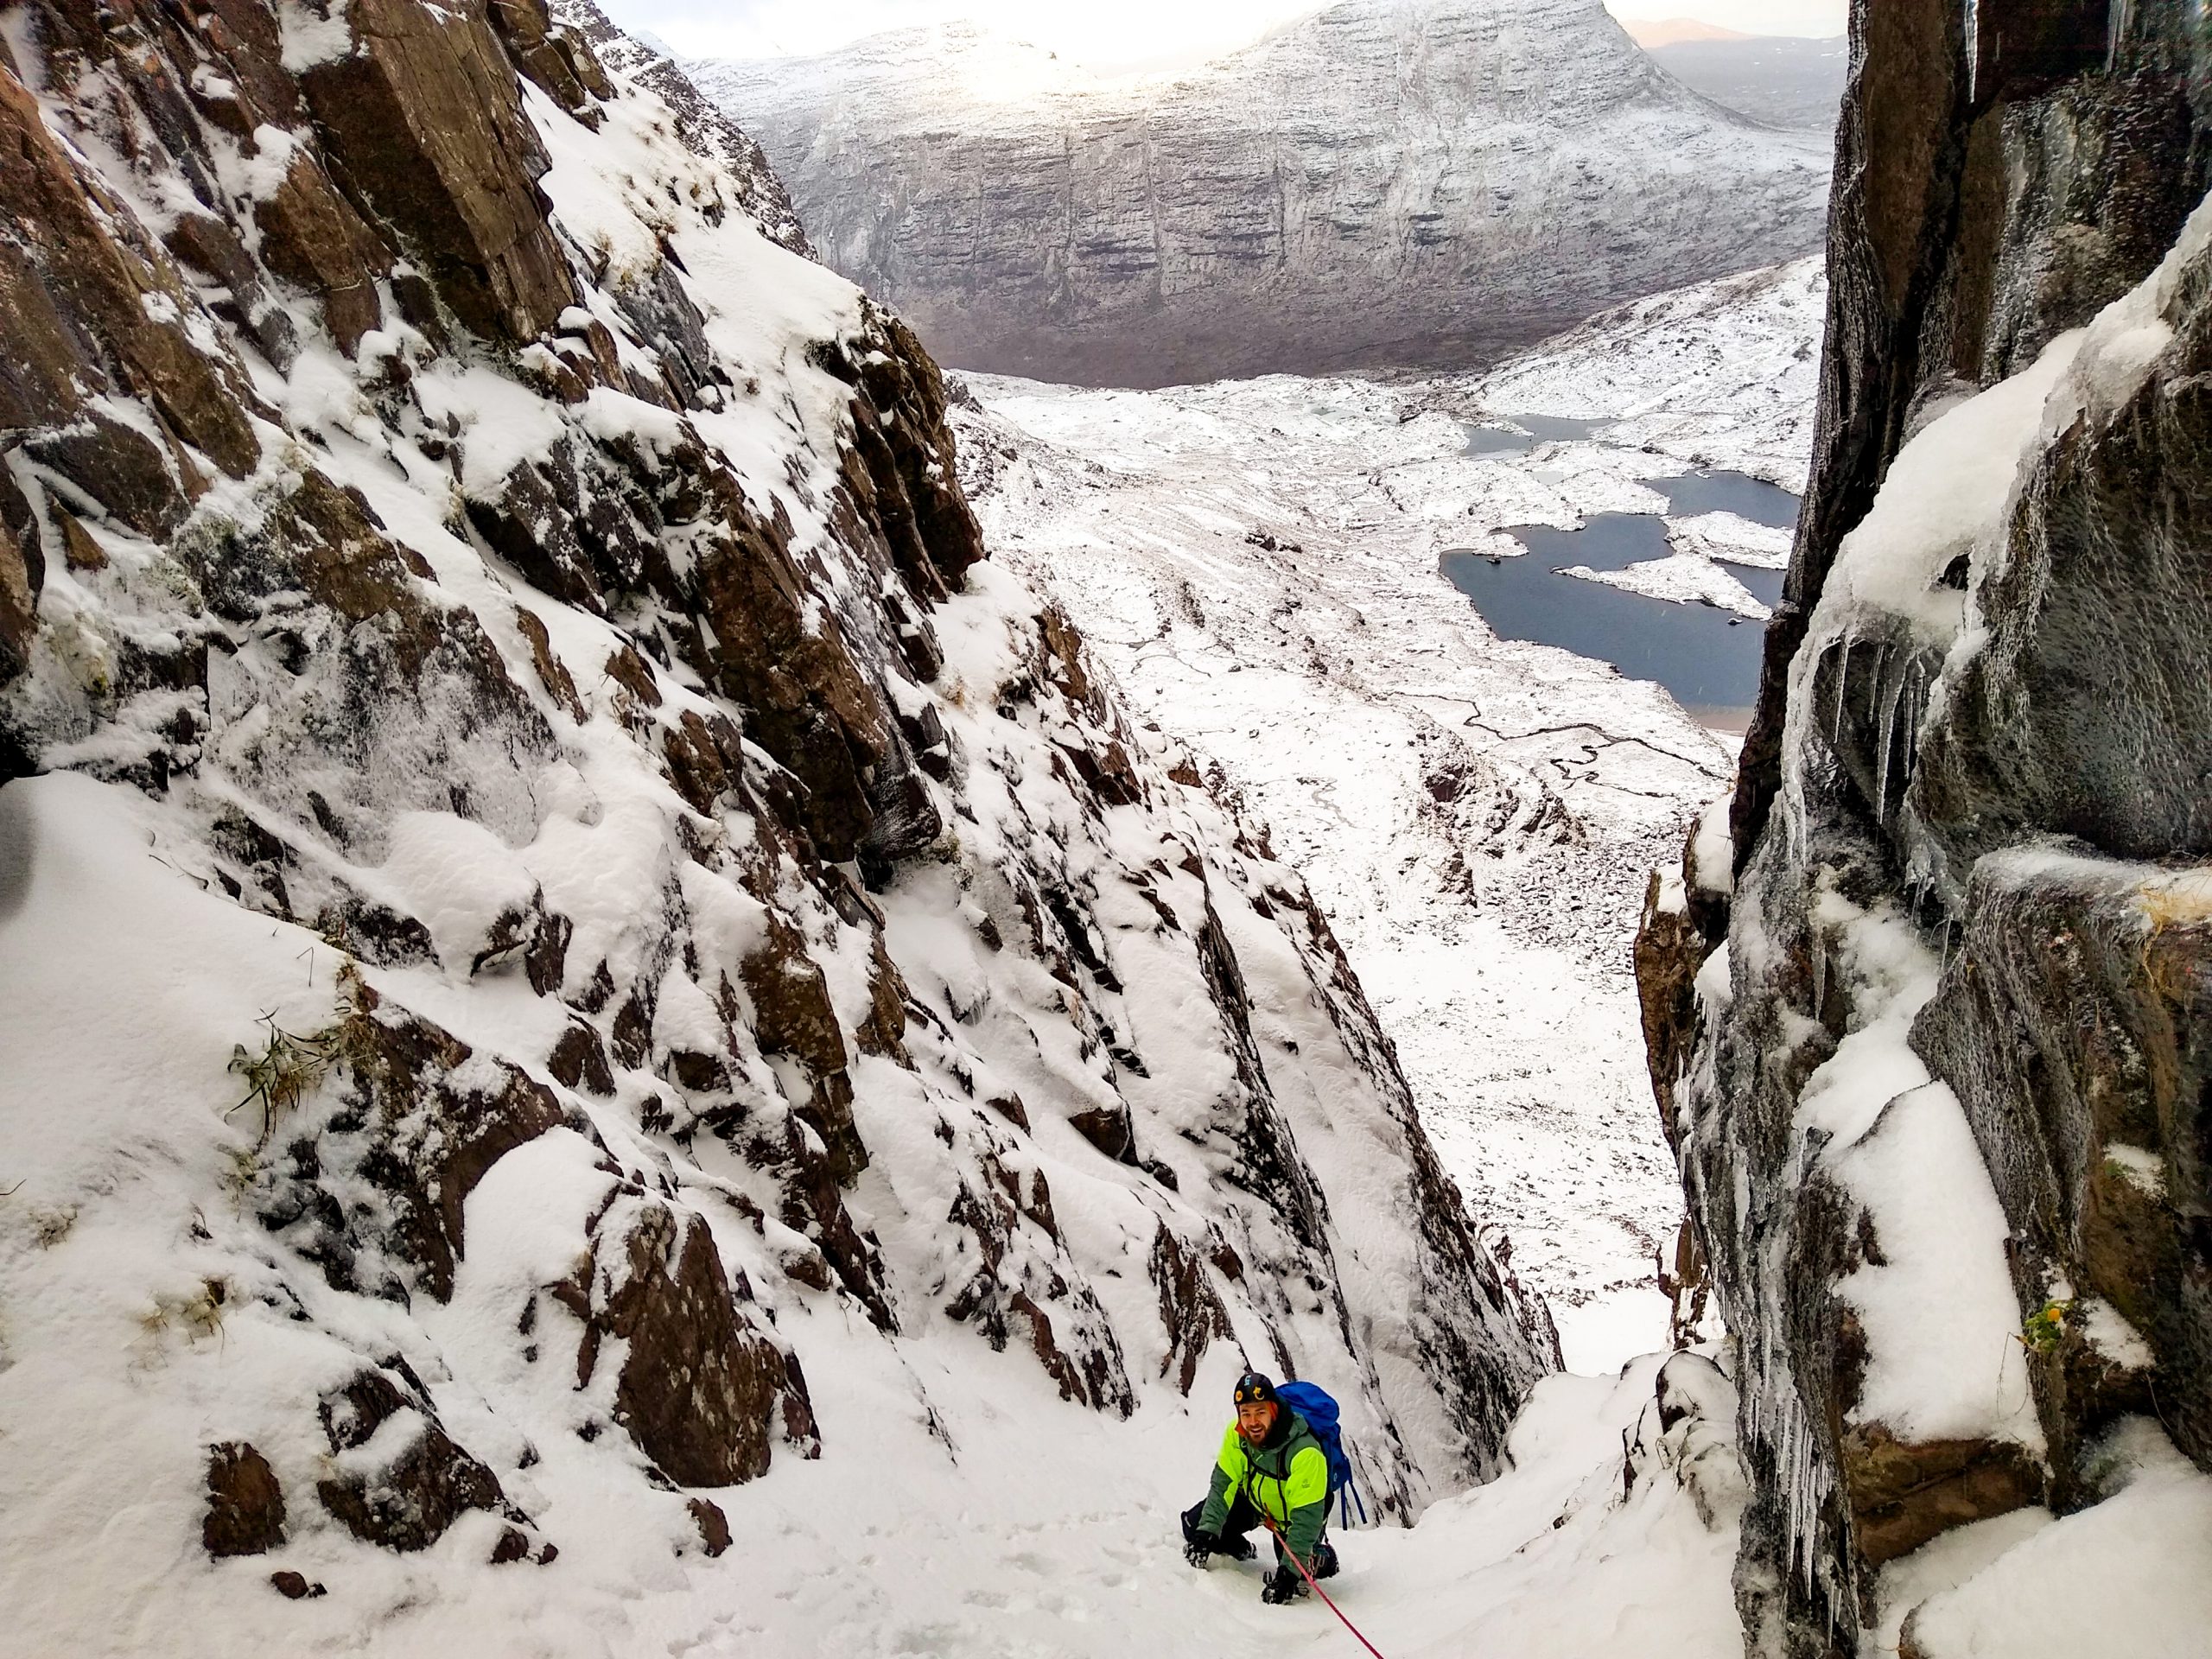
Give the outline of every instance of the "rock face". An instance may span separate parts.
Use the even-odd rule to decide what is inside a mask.
[[[858,1363],[899,1373],[904,1338],[1106,1414],[1248,1362],[1330,1379],[1358,1425],[1369,1494],[1397,1511],[1495,1468],[1519,1396],[1557,1357],[1548,1319],[1484,1248],[1418,1124],[1395,1059],[1314,902],[1165,737],[1133,728],[1068,622],[990,564],[958,482],[942,380],[909,329],[814,263],[761,176],[731,174],[732,132],[655,94],[673,69],[529,1],[44,3],[9,11],[0,73],[0,875],[9,1220],[36,1215],[0,1367],[10,1421],[36,1400],[58,1419],[2,1446],[25,1537],[138,1503],[86,1480],[152,1484],[222,1559],[315,1535],[318,1573],[410,1552],[405,1601],[468,1598],[474,1568],[581,1552],[628,1584],[640,1537],[712,1556],[730,1541],[698,1493],[837,1451],[808,1382]],[[149,960],[176,963],[105,1031],[98,1076],[70,1057],[111,981]],[[122,1448],[90,1477],[38,1463],[105,1434]],[[130,1645],[54,1625],[32,1647]],[[916,1370],[907,1414],[947,1433]],[[137,1358],[104,1319],[137,1309]],[[128,891],[128,920],[86,919]]]
[[[1096,86],[1041,52],[957,26],[879,36],[823,58],[694,66],[702,86],[764,143],[827,261],[901,308],[940,355],[957,365],[1064,382],[1153,386],[1282,371],[1482,364],[1618,302],[1703,277],[1777,262],[1818,246],[1827,148],[1735,117],[1682,86],[1640,51],[1595,0],[1351,0],[1291,25],[1255,46],[1172,82]]]
[[[1859,5],[1832,228],[1829,329],[1812,486],[1735,800],[1732,916],[1654,906],[1641,944],[1655,1077],[1681,1154],[1694,1228],[1743,1356],[1741,1429],[1753,1488],[1737,1579],[1750,1653],[1840,1656],[1872,1626],[1881,1566],[1957,1525],[2037,1503],[2066,1515],[2109,1497],[2113,1436],[2147,1433],[2212,1470],[2212,1261],[2206,1236],[2208,879],[2206,642],[2212,631],[2212,488],[2202,378],[2212,347],[2212,218],[2198,209],[2208,188],[2203,41],[2172,9],[1984,5],[1972,35],[1955,6]]]

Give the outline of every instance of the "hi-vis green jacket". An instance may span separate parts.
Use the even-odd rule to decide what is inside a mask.
[[[1199,1525],[1200,1531],[1219,1535],[1237,1495],[1270,1518],[1292,1551],[1308,1564],[1326,1525],[1328,1498],[1327,1455],[1303,1419],[1286,1406],[1280,1408],[1289,1427],[1267,1444],[1255,1446],[1246,1441],[1232,1421],[1225,1434]]]

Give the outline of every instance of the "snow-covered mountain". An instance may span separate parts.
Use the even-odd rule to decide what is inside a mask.
[[[1778,126],[1831,134],[1838,119],[1848,68],[1849,51],[1847,40],[1731,36],[1724,38],[1681,38],[1646,46],[1651,56],[1677,79],[1726,106]]]
[[[0,1590],[10,1649],[29,1653],[801,1651],[747,1638],[766,1576],[802,1597],[830,1557],[893,1560],[840,1611],[856,1620],[966,1515],[1059,1524],[1070,1459],[1098,1478],[1147,1435],[1173,1453],[1124,1505],[1203,1472],[1229,1379],[1249,1363],[1325,1380],[1344,1402],[1368,1500],[1399,1517],[1501,1467],[1511,1415],[1556,1353],[1548,1322],[1478,1239],[1319,905],[1173,739],[1133,722],[1066,617],[993,562],[960,490],[938,374],[908,329],[798,252],[729,146],[526,0],[230,0],[209,11],[123,0],[0,15]],[[847,1651],[923,1649],[883,1628]]]
[[[697,79],[770,153],[825,259],[900,308],[941,356],[964,367],[1080,383],[1151,386],[1268,372],[1484,363],[1623,300],[1812,251],[1821,233],[1829,157],[1825,143],[1777,132],[1720,110],[1659,69],[1594,0],[1348,0],[1180,79],[1101,86],[1048,54],[958,25],[882,35],[822,58],[694,65]]]

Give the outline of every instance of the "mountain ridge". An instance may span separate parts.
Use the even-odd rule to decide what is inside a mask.
[[[1135,83],[1084,84],[1077,72],[971,35],[907,31],[808,60],[690,65],[696,80],[768,150],[827,260],[883,295],[955,365],[1060,381],[1151,385],[1267,372],[1483,364],[1621,301],[1811,251],[1823,226],[1827,161],[1819,146],[1725,111],[1656,66],[1593,0],[1356,0],[1314,14],[1198,71]],[[985,52],[1040,78],[969,90]]]

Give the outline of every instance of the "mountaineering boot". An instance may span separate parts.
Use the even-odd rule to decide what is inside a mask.
[[[1251,1560],[1256,1554],[1256,1549],[1249,1537],[1239,1535],[1224,1538],[1218,1547],[1221,1553],[1237,1561]]]

